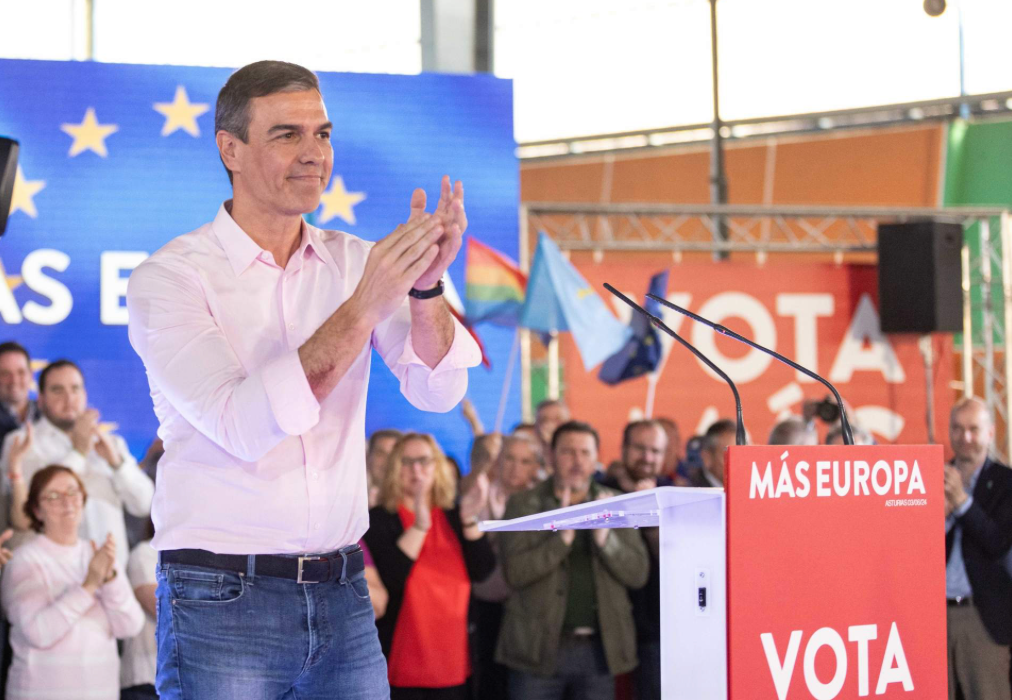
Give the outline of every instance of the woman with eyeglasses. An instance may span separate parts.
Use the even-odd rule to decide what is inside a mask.
[[[488,481],[481,480],[455,504],[456,480],[445,456],[432,436],[414,433],[400,437],[390,456],[379,504],[370,511],[370,528],[364,537],[389,596],[386,613],[377,623],[380,641],[387,659],[392,700],[465,700],[470,697],[467,682],[471,671],[467,627],[471,583],[483,580],[494,570],[495,559],[487,539],[477,526],[477,517],[487,499]]]
[[[115,570],[116,546],[111,534],[101,546],[77,536],[87,495],[82,480],[70,469],[54,464],[39,471],[32,478],[24,510],[38,536],[17,549],[4,571],[0,588],[3,608],[11,625],[11,644],[14,654],[8,678],[6,700],[34,698],[116,700],[119,696],[119,660],[116,639],[134,636],[141,630],[145,618],[126,578]]]

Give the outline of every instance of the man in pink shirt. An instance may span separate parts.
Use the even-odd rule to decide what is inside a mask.
[[[480,351],[470,335],[453,319],[441,297],[441,277],[458,252],[466,225],[462,185],[444,177],[435,213],[427,214],[424,191],[414,190],[407,221],[375,245],[338,231],[323,231],[307,224],[301,215],[316,210],[332,170],[331,129],[316,76],[297,65],[266,61],[248,65],[232,75],[218,96],[215,127],[219,154],[233,184],[233,199],[221,205],[214,221],[168,243],[132,273],[127,296],[130,341],[145,363],[164,446],[152,512],[158,551],[158,691],[161,698],[386,698],[389,691],[357,543],[368,527],[364,421],[371,352],[375,347],[411,404],[428,411],[449,411],[465,395],[468,368],[480,363]]]

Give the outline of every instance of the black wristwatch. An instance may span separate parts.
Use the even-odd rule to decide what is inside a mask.
[[[435,287],[425,290],[419,290],[415,288],[411,288],[408,295],[413,298],[422,300],[429,299],[442,295],[444,292],[444,282],[440,279]]]

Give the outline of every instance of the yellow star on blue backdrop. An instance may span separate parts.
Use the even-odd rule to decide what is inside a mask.
[[[94,108],[88,107],[83,120],[80,124],[61,124],[61,130],[73,137],[74,140],[68,154],[71,158],[89,149],[104,158],[108,155],[104,140],[118,130],[118,126],[111,124],[100,124],[97,120]]]
[[[365,192],[347,192],[341,176],[334,176],[330,190],[321,195],[321,203],[323,207],[318,223],[323,224],[338,216],[350,225],[354,225],[356,221],[352,207],[367,198]]]
[[[19,165],[16,170],[11,203],[9,215],[19,210],[33,218],[37,217],[37,211],[34,204],[33,196],[43,189],[46,184],[44,180],[30,181],[25,179],[22,169]]]
[[[7,275],[3,266],[2,260],[0,262],[0,278],[4,279],[10,291],[12,292],[20,286],[23,282],[22,276],[18,275]]]
[[[50,363],[47,359],[32,359],[30,363],[30,368],[32,375],[32,384],[30,388],[33,391],[38,392],[38,388],[36,376],[42,370]]]
[[[191,103],[184,87],[180,84],[176,89],[173,103],[154,103],[153,108],[167,118],[160,134],[164,137],[171,134],[181,128],[193,137],[199,137],[200,133],[196,118],[209,111],[209,105],[205,103]]]

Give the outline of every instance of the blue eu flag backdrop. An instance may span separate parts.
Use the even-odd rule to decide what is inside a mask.
[[[0,134],[21,141],[20,159],[7,233],[0,241],[0,341],[14,339],[27,346],[39,366],[63,356],[77,361],[83,369],[91,403],[127,440],[135,454],[142,454],[157,428],[143,367],[127,341],[124,296],[130,271],[164,243],[211,220],[231,191],[214,142],[214,107],[217,93],[232,71],[223,69],[65,62],[0,60]],[[512,256],[517,256],[518,167],[514,152],[511,82],[487,76],[320,74],[321,89],[334,129],[335,164],[332,179],[317,210],[305,218],[321,228],[341,229],[370,240],[381,238],[406,219],[412,189],[423,186],[433,207],[443,173],[465,182],[470,235]],[[450,454],[466,456],[470,437],[459,415],[441,416],[417,411],[401,397],[396,379],[380,366],[374,367],[366,428],[394,427],[434,433]],[[494,370],[472,369],[470,395],[483,415],[495,415],[514,332],[490,327],[482,332]],[[520,419],[518,390],[507,405],[507,423]],[[449,270],[452,280],[461,288],[464,263],[462,255]]]

